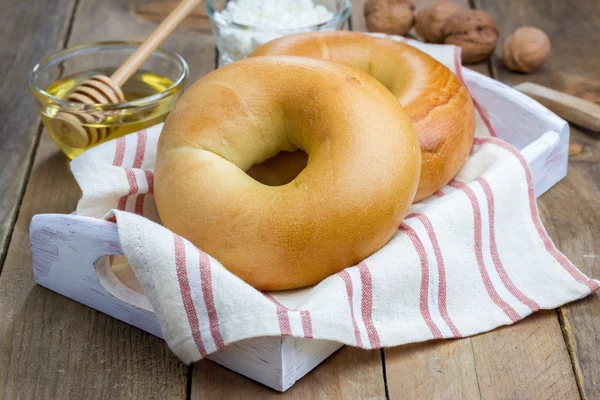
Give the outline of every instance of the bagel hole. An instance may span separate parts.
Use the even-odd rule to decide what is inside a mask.
[[[294,180],[307,165],[308,155],[300,150],[292,152],[281,151],[273,157],[259,164],[253,165],[246,173],[255,180],[263,184],[270,186],[282,186]]]

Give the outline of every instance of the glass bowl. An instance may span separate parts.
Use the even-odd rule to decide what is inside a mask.
[[[334,15],[332,19],[320,24],[300,27],[291,29],[274,29],[263,27],[238,24],[225,17],[221,13],[226,7],[228,0],[205,0],[206,12],[210,19],[217,47],[222,61],[226,64],[247,57],[253,50],[270,41],[280,37],[296,33],[314,31],[330,31],[342,29],[351,13],[351,0],[313,0],[314,4],[323,6]]]
[[[151,126],[164,121],[176,100],[180,95],[188,79],[188,65],[180,55],[160,50],[154,51],[138,70],[121,88],[125,95],[125,102],[108,104],[85,104],[64,100],[69,92],[86,80],[97,74],[109,76],[136,50],[140,43],[125,41],[113,41],[87,44],[72,47],[55,53],[45,58],[30,71],[28,78],[28,86],[35,99],[36,105],[46,128],[53,139],[67,156],[72,159],[87,149],[104,142]],[[70,118],[78,118],[83,133],[79,136],[68,130],[61,131],[60,127],[66,116]]]

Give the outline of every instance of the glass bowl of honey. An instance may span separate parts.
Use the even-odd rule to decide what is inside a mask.
[[[153,126],[164,121],[176,100],[180,96],[188,78],[188,65],[180,55],[157,49],[126,82],[121,88],[125,98],[125,102],[106,104],[85,104],[65,100],[71,91],[87,80],[96,75],[110,76],[137,48],[140,43],[125,41],[113,41],[79,45],[55,53],[45,58],[32,69],[28,77],[28,87],[33,95],[45,126],[52,138],[69,158],[73,159],[87,149],[109,140]],[[77,119],[77,124],[81,126],[80,134],[71,130],[61,130],[60,126],[64,121],[65,115]]]

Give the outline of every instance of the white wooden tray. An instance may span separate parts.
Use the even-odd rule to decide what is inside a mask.
[[[35,281],[41,285],[72,299],[159,337],[161,333],[157,318],[131,270],[121,255],[122,251],[116,226],[111,222],[75,215],[43,214],[34,216],[30,227]],[[494,111],[489,117],[498,137],[514,145],[524,156],[532,171],[536,196],[541,195],[566,175],[568,152],[569,129],[567,123],[530,98],[498,82],[470,70],[463,70],[464,78],[472,93],[483,108]],[[261,337],[231,344],[206,358],[279,391],[285,391],[303,376],[341,347],[340,343],[291,337]]]

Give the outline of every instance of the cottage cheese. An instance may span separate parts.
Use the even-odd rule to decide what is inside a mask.
[[[215,35],[219,49],[225,62],[231,62],[245,57],[262,44],[287,34],[286,30],[305,31],[316,25],[322,24],[333,19],[334,14],[322,5],[315,5],[312,0],[230,0],[223,11],[215,13],[213,17]],[[252,28],[241,28],[231,24],[233,23]]]

